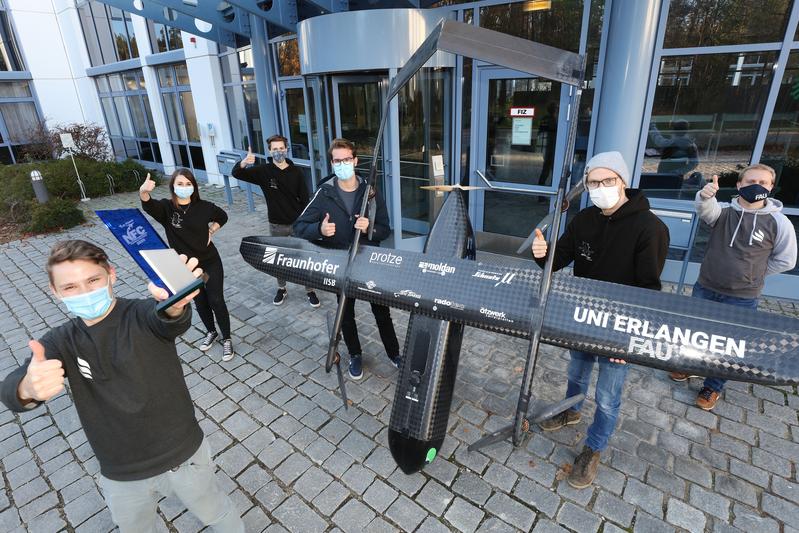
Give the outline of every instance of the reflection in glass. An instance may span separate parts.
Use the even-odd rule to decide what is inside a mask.
[[[782,41],[790,11],[790,0],[671,0],[664,41],[664,48],[675,48],[758,43]]]
[[[186,63],[180,63],[175,65],[175,71],[177,78],[177,85],[186,85],[186,86],[190,85],[190,81],[188,73]]]
[[[160,67],[157,70],[159,81],[159,85],[162,87],[170,87],[174,85],[173,74],[171,66],[166,66]]]
[[[114,103],[117,111],[117,115],[119,119],[123,136],[130,137],[134,136],[133,126],[127,111],[126,106],[125,97],[119,96],[114,98]]]
[[[181,123],[179,111],[178,112],[177,93],[163,93],[164,106],[170,133],[170,138],[174,141],[186,139],[185,134],[185,128],[180,127]]]
[[[10,142],[19,142],[28,140],[39,124],[39,117],[33,102],[16,102],[14,103],[6,103],[0,104],[0,109],[8,134]]]
[[[309,160],[309,150],[307,137],[308,127],[308,122],[304,104],[303,92],[302,88],[285,89],[285,96],[287,115],[289,127],[290,156],[296,159]]]
[[[108,76],[110,85],[111,91],[124,91],[124,86],[122,82],[121,78],[119,74],[112,74]]]
[[[27,81],[9,81],[7,82],[0,82],[0,97],[30,97],[32,96],[29,85]]]
[[[505,192],[491,192],[484,195],[483,228],[485,232],[509,235],[517,237],[527,237],[531,229],[543,218],[549,213],[549,203],[547,197],[527,194],[517,194]]]
[[[490,179],[505,182],[547,186],[552,184],[556,143],[560,93],[560,83],[542,79],[520,78],[516,79],[494,79],[489,81],[486,156],[486,176]],[[533,114],[533,118],[511,117],[511,108],[517,108]]]
[[[505,33],[574,52],[578,52],[583,5],[582,0],[554,0],[544,3],[527,1],[484,7],[480,8],[480,26],[486,28]]]
[[[718,173],[723,190],[734,186],[738,169],[749,164],[773,72],[774,52],[665,57],[661,60],[642,172],[640,187],[649,190],[649,196],[691,199],[708,178]]]
[[[782,201],[786,207],[799,207],[799,51],[791,51],[784,75],[782,79],[777,100],[760,161],[774,168],[777,175],[776,185],[773,193],[774,197]]]
[[[149,131],[148,122],[142,105],[140,96],[128,96],[128,103],[133,123],[136,137],[149,137]]]
[[[379,85],[377,81],[371,82],[350,82],[338,84],[339,108],[339,113],[341,129],[341,136],[349,140],[355,144],[359,158],[359,169],[368,169],[369,163],[374,150],[381,113],[380,107],[381,103]]]
[[[122,135],[114,106],[112,98],[104,97],[106,98],[101,98],[101,103],[110,135]]]
[[[185,124],[185,130],[187,134],[188,141],[193,142],[199,142],[200,138],[195,110],[194,106],[192,93],[187,91],[179,92],[182,105],[183,113]]]
[[[22,65],[21,56],[18,50],[8,15],[5,11],[0,11],[0,70],[5,71],[16,71],[23,70]]]
[[[277,50],[279,73],[280,76],[300,76],[300,67],[298,43],[296,38],[283,41],[277,42]]]

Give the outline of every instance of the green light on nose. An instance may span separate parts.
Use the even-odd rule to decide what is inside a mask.
[[[427,453],[426,456],[426,463],[429,463],[433,461],[436,456],[437,452],[438,451],[434,448],[430,448]]]

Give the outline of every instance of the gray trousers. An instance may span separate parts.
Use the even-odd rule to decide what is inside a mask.
[[[156,531],[157,506],[161,496],[176,495],[189,510],[205,525],[211,526],[214,531],[222,533],[244,533],[244,524],[230,497],[220,489],[215,476],[215,466],[211,458],[211,451],[206,438],[202,442],[196,453],[177,468],[147,479],[132,481],[114,481],[99,475],[99,484],[114,522],[122,533],[134,532],[148,533]]]
[[[269,222],[270,236],[287,237],[293,236],[293,227],[290,225],[276,224]],[[278,279],[277,282],[279,288],[286,289],[286,281],[282,279]],[[306,287],[306,291],[310,292],[314,290],[310,287]]]

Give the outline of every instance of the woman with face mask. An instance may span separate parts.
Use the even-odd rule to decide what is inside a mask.
[[[188,169],[177,169],[172,173],[169,183],[171,198],[156,200],[149,196],[156,184],[148,175],[139,192],[143,209],[164,227],[169,245],[180,254],[197,258],[202,269],[208,276],[208,280],[194,301],[207,333],[200,347],[200,351],[207,351],[220,336],[223,347],[223,361],[230,361],[234,356],[230,330],[230,318],[223,294],[224,271],[220,256],[212,240],[213,236],[228,220],[226,212],[211,202],[201,199],[195,177]],[[218,333],[215,323],[220,327]]]

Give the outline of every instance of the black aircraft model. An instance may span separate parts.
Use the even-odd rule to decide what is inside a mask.
[[[290,237],[245,237],[239,251],[251,266],[274,277],[337,294],[341,297],[336,316],[329,321],[331,340],[326,363],[328,373],[336,365],[345,409],[347,404],[338,348],[342,307],[345,298],[361,299],[411,312],[389,427],[389,446],[398,465],[407,475],[421,469],[435,457],[445,438],[464,325],[530,340],[514,423],[470,445],[470,450],[512,437],[514,445],[519,445],[530,424],[559,413],[583,398],[575,396],[529,413],[533,381],[540,342],[570,349],[583,350],[659,369],[773,385],[799,384],[799,320],[667,293],[552,273],[555,238],[544,271],[476,261],[474,233],[468,218],[463,186],[453,186],[430,233],[423,253],[375,247],[359,248],[357,229],[350,250],[334,250]],[[564,207],[569,178],[584,61],[581,56],[489,30],[443,20],[392,81],[386,103],[437,50],[445,50],[566,83],[574,87],[566,157],[555,205]],[[374,186],[384,120],[380,126],[368,184]],[[548,225],[552,235],[558,235],[562,217],[556,212],[538,226]],[[366,212],[368,195],[364,195],[361,215]]]

